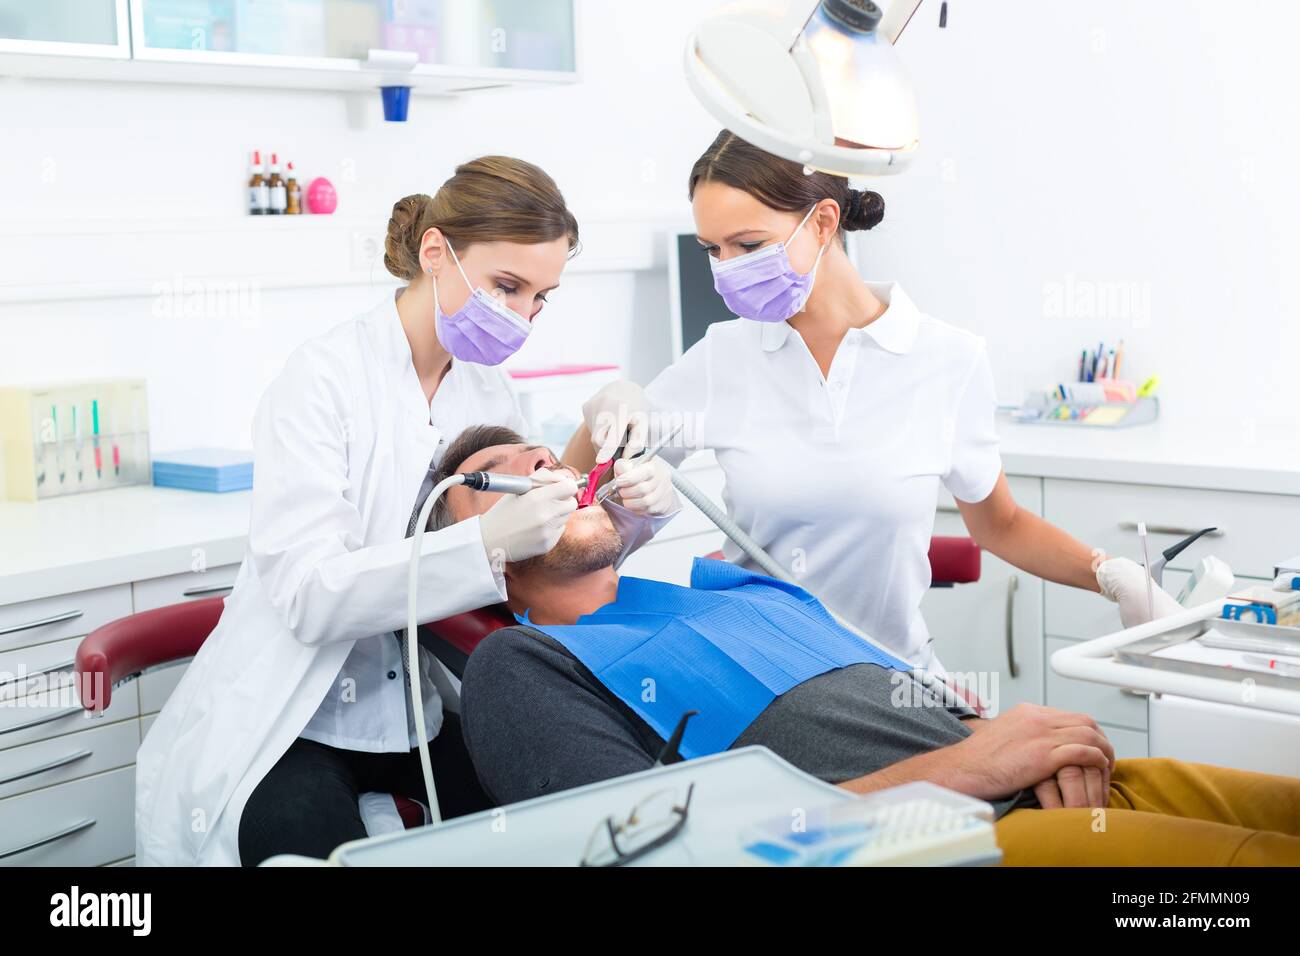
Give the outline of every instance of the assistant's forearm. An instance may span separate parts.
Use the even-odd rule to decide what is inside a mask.
[[[561,456],[561,462],[574,468],[582,474],[589,472],[594,468],[596,451],[593,445],[591,433],[586,424],[582,424],[570,439]]]
[[[975,536],[977,543],[1001,559],[1042,579],[1097,592],[1099,587],[1092,565],[1093,549],[1058,527],[1018,505],[1015,512],[1000,529]]]

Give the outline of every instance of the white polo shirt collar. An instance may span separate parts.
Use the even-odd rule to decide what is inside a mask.
[[[850,329],[846,337],[846,342],[859,342],[865,334],[884,350],[899,355],[907,354],[912,348],[916,339],[920,315],[914,303],[896,282],[866,282],[868,287],[876,297],[886,304],[886,310],[877,319],[863,327]],[[783,347],[793,330],[786,320],[778,323],[759,323],[760,342],[764,351],[771,352]]]

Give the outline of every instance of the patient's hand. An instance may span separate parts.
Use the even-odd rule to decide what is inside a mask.
[[[1039,784],[1033,790],[1042,809],[1073,808],[1096,808],[1105,807],[1108,800],[1110,776],[1109,769],[1103,770],[1096,767],[1067,766]]]
[[[944,760],[944,780],[935,780],[960,791],[984,799],[999,799],[1024,788],[1033,788],[1045,807],[1060,793],[1060,806],[1096,806],[1104,804],[1110,772],[1114,764],[1114,749],[1091,716],[1024,703],[993,719],[982,721],[979,731],[959,743],[930,755]],[[1079,802],[1096,798],[1103,803]],[[1096,774],[1090,780],[1088,770]]]

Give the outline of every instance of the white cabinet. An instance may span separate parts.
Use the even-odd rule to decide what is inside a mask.
[[[50,597],[0,605],[0,652],[87,634],[101,625],[130,614],[132,607],[131,585],[122,584]]]
[[[81,637],[0,654],[0,673],[19,679],[0,690],[0,751],[118,721],[138,717],[139,697],[134,682],[113,690],[109,707],[100,716],[92,717],[81,706],[75,685],[68,676]]]
[[[1147,729],[1147,696],[1096,682],[1075,680],[1060,676],[1048,666],[1046,677],[1046,703],[1051,707],[1088,714],[1101,723],[1143,732]],[[1049,661],[1054,652],[1075,642],[1049,637],[1046,641],[1046,657]]]
[[[1108,554],[1142,560],[1136,532],[1138,521],[1146,523],[1150,536],[1151,557],[1197,530],[1213,526],[1219,529],[1169,562],[1171,568],[1191,571],[1204,554],[1213,553],[1229,564],[1238,576],[1272,579],[1273,562],[1296,551],[1300,535],[1300,504],[1294,496],[1110,483],[1048,479],[1044,488],[1044,516],[1094,547],[1104,548]]]
[[[208,569],[200,572],[190,572],[153,578],[132,584],[133,611],[138,612],[194,600],[226,596],[232,591],[240,565],[232,564]]]
[[[95,866],[126,859],[134,852],[134,767],[128,767],[34,791],[0,801],[0,866]]]
[[[1110,741],[1114,749],[1117,759],[1124,759],[1145,758],[1149,756],[1148,749],[1148,738],[1147,733],[1129,728],[1100,723],[1100,728]]]
[[[134,51],[136,59],[330,67],[367,59],[370,50],[407,54],[422,67],[575,72],[573,0],[291,0],[240,0],[132,0]]]
[[[92,80],[206,84],[286,89],[367,90],[390,84],[445,94],[508,86],[574,82],[578,77],[574,0],[41,0],[0,0],[0,73]]]
[[[922,600],[922,612],[941,662],[950,673],[959,676],[1000,712],[1022,702],[1044,703],[1044,653],[1042,623],[1043,583],[986,552],[982,553],[980,581],[947,588],[932,588]],[[1008,480],[1017,503],[1031,512],[1041,513],[1041,480],[1013,475]],[[969,535],[952,499],[945,495],[940,502],[934,530],[935,535]]]
[[[0,0],[0,52],[93,57],[126,58],[130,56],[130,38],[127,0]]]
[[[141,737],[135,721],[124,720],[102,725],[97,721],[87,721],[90,729],[0,751],[0,800],[20,794],[109,770],[133,765]]]

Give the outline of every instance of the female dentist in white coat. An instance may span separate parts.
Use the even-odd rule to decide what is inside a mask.
[[[710,255],[716,289],[738,319],[711,325],[705,337],[643,390],[630,383],[612,383],[585,404],[586,429],[576,436],[565,458],[582,467],[577,450],[589,439],[605,461],[631,424],[626,454],[634,454],[646,440],[644,424],[652,409],[669,422],[686,418],[685,440],[662,454],[675,463],[696,448],[712,448],[725,475],[725,501],[730,514],[753,538],[833,609],[919,667],[940,669],[919,605],[931,579],[927,555],[940,485],[953,494],[969,531],[982,548],[1041,578],[1096,591],[1117,602],[1126,626],[1148,617],[1145,573],[1134,562],[1105,556],[1016,504],[1003,474],[997,444],[993,380],[982,339],[923,314],[896,283],[862,280],[842,246],[842,230],[869,229],[883,219],[884,204],[879,194],[851,189],[844,177],[806,171],[723,131],[696,162],[688,182],[702,255]],[[620,463],[623,501],[661,493],[662,477]],[[1156,617],[1179,609],[1171,597],[1156,590]],[[727,559],[744,562],[746,557],[728,541]]]
[[[359,790],[423,794],[415,728],[408,714],[402,650],[393,632],[405,625],[407,567],[411,544],[404,536],[422,479],[462,428],[478,424],[523,425],[516,398],[500,363],[520,347],[577,242],[577,225],[551,178],[533,165],[511,158],[486,157],[461,165],[435,196],[413,195],[396,203],[388,230],[385,265],[408,284],[365,315],[338,326],[295,351],[262,399],[253,427],[256,468],[247,554],[221,619],[157,719],[139,752],[137,776],[137,864],[254,864],[278,852],[324,857],[339,843],[365,834],[356,801]],[[550,551],[576,507],[577,484],[565,473],[545,471],[553,481],[523,496],[506,496],[485,515],[423,536],[419,620],[435,620],[504,600],[502,564]],[[452,715],[445,715],[427,669],[435,664],[426,656],[419,675],[428,705],[423,733],[430,740],[444,813],[454,815],[484,806]]]

